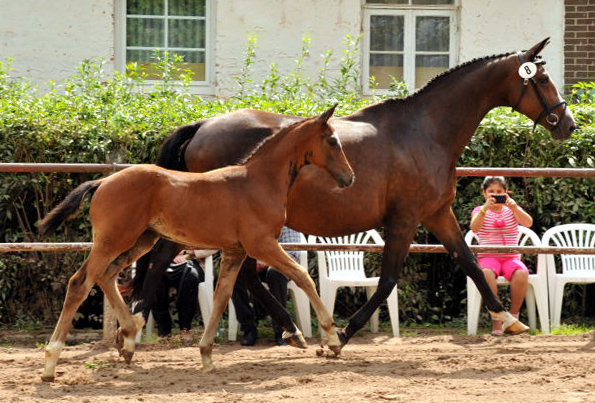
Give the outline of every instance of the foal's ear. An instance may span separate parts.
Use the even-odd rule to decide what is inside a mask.
[[[335,104],[335,105],[325,112],[316,118],[316,122],[323,124],[327,122],[333,114],[338,104]]]
[[[550,40],[549,36],[547,38],[537,44],[527,51],[525,53],[527,60],[532,61],[536,58],[543,49],[550,41]]]

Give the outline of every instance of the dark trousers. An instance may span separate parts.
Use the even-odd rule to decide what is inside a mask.
[[[245,287],[243,278],[239,277],[250,270],[245,270],[243,265],[237,280],[233,291],[232,298],[236,312],[236,316],[242,332],[246,332],[256,327],[259,316],[264,316],[267,312],[266,308],[261,306],[254,300]],[[269,289],[272,295],[285,307],[287,306],[288,294],[288,290],[287,285],[289,280],[285,275],[271,268],[259,273],[259,277],[268,284]],[[280,333],[284,330],[280,325],[273,320],[273,328],[276,333]],[[247,258],[244,265],[256,265],[255,259]]]
[[[189,261],[179,265],[171,265],[168,270],[157,290],[156,300],[151,309],[157,325],[159,337],[164,337],[171,334],[172,324],[171,316],[169,311],[170,303],[170,288],[175,289],[175,304],[178,316],[178,322],[180,330],[190,330],[195,315],[198,307],[198,286],[199,282],[204,281],[204,273],[202,269],[195,261]]]

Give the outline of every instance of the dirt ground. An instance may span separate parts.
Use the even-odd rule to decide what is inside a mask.
[[[341,358],[316,357],[317,339],[309,339],[310,347],[305,350],[273,346],[265,340],[252,347],[243,347],[236,343],[224,343],[217,346],[213,355],[217,368],[214,373],[202,374],[197,344],[185,346],[171,342],[140,345],[131,365],[126,365],[112,347],[100,342],[92,342],[65,348],[58,366],[58,376],[55,383],[42,383],[40,377],[44,355],[41,349],[17,347],[0,347],[0,402],[163,402],[169,399],[173,402],[271,402],[289,401],[310,402],[548,402],[595,402],[595,342],[592,334],[573,336],[535,336],[525,335],[512,337],[436,335],[391,338],[381,334],[368,334],[355,338],[344,349]]]

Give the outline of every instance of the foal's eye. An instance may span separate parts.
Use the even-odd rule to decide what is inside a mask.
[[[338,143],[337,139],[331,137],[327,140],[330,146],[334,147],[338,146],[339,143]]]

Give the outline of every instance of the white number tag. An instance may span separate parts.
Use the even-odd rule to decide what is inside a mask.
[[[519,68],[518,72],[521,78],[525,79],[529,79],[535,76],[535,75],[537,71],[537,65],[531,62],[524,62]]]

